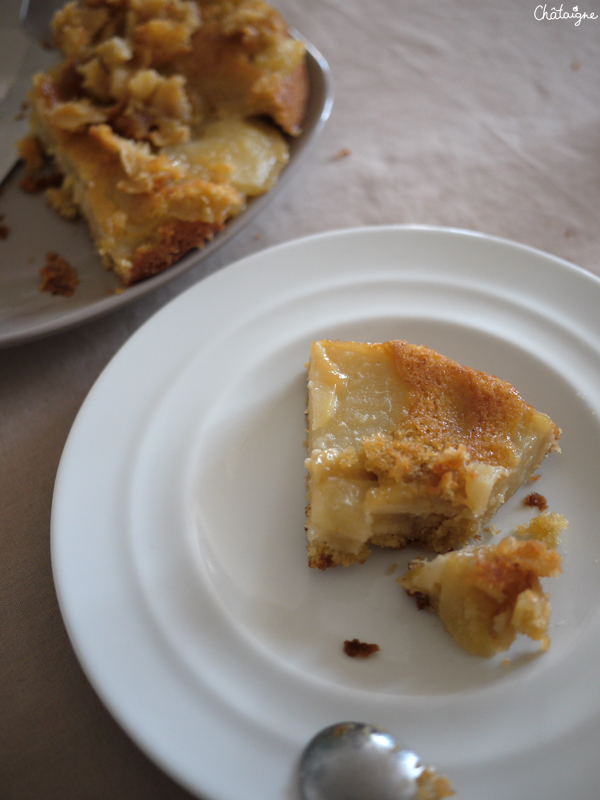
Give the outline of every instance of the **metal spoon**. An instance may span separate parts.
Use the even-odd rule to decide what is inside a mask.
[[[346,722],[325,728],[310,741],[302,755],[299,771],[300,789],[302,800],[417,800],[417,780],[425,768],[414,753],[400,745],[391,734],[372,725],[354,722]]]

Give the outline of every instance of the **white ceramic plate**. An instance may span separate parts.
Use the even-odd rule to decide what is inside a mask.
[[[467,232],[421,228],[381,227],[334,232],[293,242],[251,256],[197,284],[160,311],[127,342],[93,387],[71,431],[58,472],[52,516],[52,558],[59,601],[70,636],[87,675],[115,717],[150,757],[195,794],[211,800],[294,800],[296,763],[302,746],[324,725],[352,718],[386,726],[452,779],[462,800],[563,800],[576,789],[578,800],[596,799],[600,698],[597,666],[600,655],[600,494],[597,488],[600,445],[600,281],[574,266],[529,248]],[[319,572],[307,568],[304,529],[304,453],[305,365],[311,341],[321,338],[381,341],[396,337],[426,344],[463,363],[504,377],[563,428],[562,453],[549,456],[534,487],[571,522],[562,547],[564,575],[546,583],[552,599],[551,649],[542,655],[528,638],[516,642],[506,659],[479,660],[459,649],[435,617],[419,610],[394,581],[414,553],[377,552],[361,567]],[[536,512],[524,506],[525,486],[495,519],[504,533]],[[343,640],[354,637],[381,645],[380,653],[368,660],[349,659],[342,652]]]
[[[0,213],[11,230],[8,238],[0,243],[2,269],[0,273],[0,347],[13,345],[61,331],[111,312],[169,281],[205,260],[246,226],[273,200],[302,163],[309,147],[320,133],[330,114],[333,98],[331,75],[327,62],[315,47],[305,40],[308,55],[309,97],[305,122],[301,135],[290,142],[290,159],[274,188],[268,193],[250,201],[246,209],[226,225],[225,229],[201,250],[193,250],[168,270],[124,290],[115,274],[103,268],[100,257],[95,252],[84,220],[73,222],[62,219],[46,205],[43,195],[27,195],[18,187],[21,170],[15,170],[3,185],[0,195]],[[80,282],[74,295],[68,299],[39,291],[40,278],[39,273],[49,251],[56,251],[77,267]],[[30,62],[26,61],[23,68],[30,70]]]

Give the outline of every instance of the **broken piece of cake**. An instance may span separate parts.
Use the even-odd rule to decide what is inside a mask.
[[[529,522],[517,526],[514,531],[514,535],[521,537],[530,538],[542,541],[549,547],[554,548],[560,543],[561,535],[568,526],[568,522],[564,516],[555,512],[543,512],[530,520]]]
[[[420,608],[427,608],[438,614],[448,632],[461,647],[476,656],[490,657],[509,648],[519,633],[541,642],[541,650],[547,650],[549,646],[548,626],[551,608],[548,596],[542,590],[540,578],[555,577],[561,572],[561,558],[555,549],[549,549],[542,541],[520,541],[510,536],[495,544],[487,544],[437,556],[430,561],[416,559],[410,562],[408,572],[397,580],[409,594],[415,597]]]
[[[300,133],[308,92],[305,43],[293,38],[279,13],[261,0],[83,0],[68,3],[53,17],[53,39],[65,58],[57,67],[34,76],[31,100],[31,137],[20,146],[22,156],[33,170],[39,166],[41,154],[50,158],[63,177],[61,185],[46,192],[51,205],[67,219],[81,214],[87,221],[94,243],[106,266],[113,269],[127,286],[164,270],[192,248],[201,246],[245,208],[248,198],[270,191],[289,158],[288,137]]]
[[[321,340],[312,344],[308,374],[307,544],[309,565],[319,569],[365,561],[372,545],[400,548],[412,543],[440,553],[463,547],[481,531],[498,509],[534,472],[549,452],[557,450],[560,431],[551,419],[525,402],[514,387],[501,379],[459,364],[426,347],[398,340],[377,344]]]

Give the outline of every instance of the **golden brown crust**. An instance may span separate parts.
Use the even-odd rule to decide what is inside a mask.
[[[56,187],[60,187],[65,177],[58,170],[47,173],[25,174],[19,181],[19,186],[25,193],[34,194],[45,191],[50,188]]]
[[[512,603],[518,594],[527,589],[540,589],[539,577],[554,577],[561,572],[561,557],[555,550],[549,550],[542,542],[534,541],[519,542],[512,537],[507,537],[494,546],[482,545],[474,562],[473,569],[468,575],[467,582],[474,587],[508,603]]]
[[[202,247],[212,236],[223,228],[223,224],[213,224],[176,220],[161,227],[159,244],[153,246],[149,245],[139,246],[135,253],[130,271],[122,278],[125,285],[128,286],[152,276],[162,271],[167,267],[173,264],[183,255],[196,247]]]
[[[355,563],[364,563],[370,553],[369,547],[363,546],[358,553],[348,553],[335,550],[327,545],[317,541],[309,542],[307,547],[308,553],[308,561],[309,567],[322,570],[341,565],[348,566]]]
[[[286,133],[298,135],[304,117],[308,95],[308,75],[305,57],[299,58],[297,53],[291,53],[288,66],[272,72],[255,57],[261,47],[269,46],[269,39],[289,37],[289,33],[279,14],[272,9],[264,10],[265,17],[255,22],[251,32],[228,25],[223,10],[226,4],[213,3],[202,9],[203,23],[193,36],[191,53],[180,68],[190,75],[204,75],[201,92],[203,102],[214,108],[223,107],[241,110],[244,115],[269,115]]]
[[[270,105],[270,113],[275,121],[285,131],[291,135],[296,136],[300,134],[308,100],[308,69],[305,59],[279,82],[277,88],[273,94],[273,99]]]
[[[42,168],[44,164],[44,155],[38,140],[32,136],[26,136],[19,141],[17,146],[20,158],[23,159],[26,165],[29,170],[38,170]]]
[[[514,386],[492,375],[462,365],[428,348],[397,340],[380,345],[389,351],[401,380],[406,381],[412,400],[412,405],[405,421],[399,424],[394,434],[395,442],[387,449],[387,458],[397,462],[405,453],[414,459],[415,448],[422,449],[424,441],[432,451],[441,452],[450,445],[466,447],[470,458],[510,468],[514,463],[514,451],[510,441],[511,434],[534,409],[523,400]],[[558,427],[554,424],[554,446],[561,435]],[[447,465],[440,469],[433,468],[434,473],[446,472]],[[383,460],[382,469],[387,466]]]

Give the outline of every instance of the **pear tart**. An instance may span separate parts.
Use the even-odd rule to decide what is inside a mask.
[[[38,167],[41,155],[49,156],[64,178],[60,186],[47,189],[48,201],[65,217],[84,215],[97,248],[105,263],[128,285],[162,271],[193,247],[201,246],[245,207],[248,198],[270,191],[289,157],[289,138],[301,131],[308,90],[305,45],[291,36],[279,13],[260,0],[82,0],[65,5],[53,18],[53,39],[65,58],[55,69],[34,76],[30,97],[32,138],[22,143],[21,152],[31,168]]]
[[[309,566],[319,569],[365,561],[372,545],[401,549],[411,543],[441,554],[464,546],[480,532],[501,505],[531,476],[548,453],[558,449],[559,430],[550,418],[525,402],[512,385],[491,375],[461,365],[428,348],[397,341],[376,344],[320,340],[312,344],[308,374],[307,538]]]
[[[555,577],[561,572],[561,556],[542,541],[519,541],[510,535],[498,543],[465,548],[457,552],[437,556],[429,562],[417,559],[410,562],[408,572],[398,581],[408,593],[416,598],[419,607],[429,609],[437,613],[447,630],[459,645],[473,655],[489,657],[508,649],[519,633],[540,642],[542,650],[547,650],[550,644],[548,629],[551,608],[548,596],[541,588],[540,578]]]

